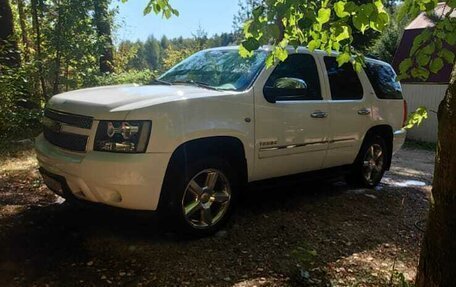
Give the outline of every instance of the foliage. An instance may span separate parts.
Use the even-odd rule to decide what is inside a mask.
[[[199,50],[197,48],[196,46],[192,47],[189,47],[178,49],[173,45],[169,45],[167,49],[165,51],[165,56],[162,60],[162,64],[163,70],[167,70],[174,66],[176,64]]]
[[[429,2],[421,0],[416,2],[406,1],[398,15],[400,20],[406,17],[408,11],[412,12],[412,16],[416,16],[420,11],[427,11],[427,15],[435,24],[432,29],[426,29],[414,39],[410,52],[409,57],[402,61],[399,67],[400,73],[398,79],[412,78],[425,81],[432,73],[437,73],[446,65],[453,67],[455,60],[455,53],[448,48],[456,46],[456,18],[450,17],[456,8],[456,1],[447,1],[447,9],[443,11],[441,15],[435,15],[434,10],[438,1],[431,1]],[[419,124],[428,117],[426,107],[420,107],[408,117],[407,129]]]
[[[160,42],[152,35],[147,38],[144,44],[144,51],[143,49],[144,57],[150,69],[154,70],[158,70],[160,67],[160,59],[161,49]]]
[[[370,29],[381,32],[389,22],[389,16],[380,0],[359,5],[354,2],[339,1],[332,3],[325,1],[320,2],[316,1],[304,2],[296,0],[287,1],[266,0],[264,5],[254,10],[253,18],[245,23],[244,30],[245,39],[241,46],[241,54],[245,56],[250,55],[252,51],[262,45],[273,44],[272,52],[266,61],[268,67],[278,60],[283,61],[288,55],[286,48],[289,44],[296,47],[301,45],[308,46],[309,50],[321,49],[329,53],[333,51],[340,51],[337,60],[340,65],[350,61],[355,52],[355,68],[359,70],[362,66],[363,61],[362,54],[354,50],[352,46],[353,40],[353,31],[352,26],[363,33]]]
[[[0,102],[0,142],[6,142],[12,139],[23,137],[24,133],[29,134],[33,136],[35,131],[40,127],[41,110],[39,104],[38,104],[28,97],[28,89],[30,89],[30,83],[26,80],[28,79],[27,75],[33,67],[29,66],[15,69],[4,69],[0,76],[0,88],[2,99]]]
[[[138,41],[134,43],[130,41],[122,41],[118,46],[115,54],[114,55],[114,69],[115,73],[121,73],[125,71],[136,70],[140,70],[147,69],[148,67],[147,63],[144,57],[143,58],[144,52],[144,48],[142,42]]]
[[[130,84],[134,83],[137,84],[148,84],[152,79],[156,77],[155,73],[149,70],[145,70],[141,71],[133,71],[107,75],[97,76],[94,79],[88,86],[104,86],[109,85]]]
[[[368,50],[368,54],[376,57],[388,63],[392,63],[394,56],[399,44],[400,39],[406,24],[408,23],[409,19],[407,18],[400,20],[397,19],[397,11],[396,6],[389,8],[391,16],[391,20],[387,30],[386,28],[378,38],[374,41],[372,45]]]
[[[244,23],[248,20],[252,18],[252,14],[254,9],[259,6],[262,5],[263,0],[239,0],[238,3],[238,10],[237,14],[233,17],[233,28],[234,34],[236,38],[236,41],[240,42],[243,38],[243,29]]]
[[[139,41],[133,43],[130,41],[122,41],[118,46],[115,55],[115,69],[116,73],[124,71],[130,71],[134,70],[138,71],[146,69],[152,70],[161,73],[167,70],[183,59],[200,50],[207,48],[231,45],[234,41],[234,35],[230,33],[224,33],[208,37],[206,32],[200,27],[191,38],[184,38],[180,37],[172,39],[163,36],[159,41],[152,34],[145,42]]]
[[[427,29],[415,38],[411,49],[409,57],[404,60],[400,65],[400,79],[409,78],[413,78],[421,80],[425,80],[429,77],[431,73],[436,73],[442,69],[445,64],[453,65],[455,61],[455,54],[448,48],[456,45],[456,18],[450,17],[451,13],[456,9],[456,1],[447,1],[448,9],[440,15],[435,15],[433,10],[437,4],[436,0],[428,2],[420,1],[415,2],[407,1],[404,5],[403,9],[400,13],[399,17],[405,17],[404,9],[410,11],[415,15],[422,10],[429,11],[428,15],[436,25],[431,29]]]
[[[397,49],[402,31],[401,30],[396,23],[392,23],[388,29],[375,41],[370,50],[369,54],[375,57],[388,63],[392,63],[394,56],[395,52]]]
[[[422,121],[428,118],[428,115],[426,107],[422,106],[419,106],[415,112],[411,113],[407,121],[405,128],[407,128],[409,129],[415,126],[417,126],[421,125]]]

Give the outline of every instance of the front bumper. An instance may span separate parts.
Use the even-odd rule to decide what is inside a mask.
[[[41,135],[36,138],[35,145],[39,166],[48,173],[64,179],[67,187],[75,197],[93,202],[100,203],[122,208],[140,210],[157,210],[163,180],[171,153],[126,154],[90,151],[86,153],[78,153],[66,151],[51,144]]]

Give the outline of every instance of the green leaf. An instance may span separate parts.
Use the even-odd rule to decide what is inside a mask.
[[[456,45],[456,30],[455,32],[453,27],[453,31],[446,34],[446,36],[445,40],[448,44],[452,46],[455,45]]]
[[[259,48],[260,46],[260,44],[258,40],[252,37],[251,37],[246,40],[242,42],[242,46],[248,51],[253,51]]]
[[[432,36],[432,32],[428,29],[425,29],[424,31],[414,38],[412,47],[410,51],[410,55],[414,55],[418,50],[424,42],[429,41]]]
[[[362,70],[363,66],[363,64],[361,62],[357,61],[355,61],[354,64],[354,69],[356,72],[360,72]]]
[[[318,14],[317,21],[321,24],[327,23],[330,19],[331,13],[331,9],[327,8],[321,8],[318,10]]]
[[[344,52],[338,55],[336,59],[338,63],[339,67],[346,63],[350,61],[351,57],[350,53]]]
[[[336,14],[339,18],[343,18],[348,16],[351,14],[345,11],[345,7],[346,3],[342,1],[339,1],[334,4],[334,10]]]
[[[334,33],[336,37],[335,38],[337,42],[343,41],[344,40],[350,38],[350,34],[349,27],[347,26],[343,26],[337,28]]]
[[[352,19],[354,27],[363,33],[365,32],[369,25],[369,20],[364,13],[359,13],[355,14]]]
[[[172,15],[170,10],[164,10],[163,13],[166,19],[169,19],[171,16]]]
[[[278,60],[283,61],[288,57],[288,54],[287,50],[280,47],[276,47],[276,48],[273,53],[274,53],[274,55]]]
[[[245,58],[249,57],[253,55],[253,51],[250,51],[246,49],[243,45],[243,43],[241,43],[241,45],[239,47],[239,53],[241,57]]]
[[[263,13],[264,12],[264,8],[263,6],[259,6],[255,8],[254,8],[252,12],[253,16],[256,18],[260,17]]]
[[[268,24],[266,27],[266,31],[269,37],[275,39],[279,38],[280,34],[280,29],[278,25],[276,24]]]
[[[378,10],[383,11],[384,6],[381,0],[375,0],[374,3],[374,4],[377,8]]]
[[[152,6],[149,2],[149,5],[146,6],[143,12],[144,15],[150,14],[152,11]]]
[[[427,69],[420,67],[416,67],[418,68],[412,68],[411,73],[412,77],[417,79],[426,80],[428,79],[430,73]]]
[[[344,11],[345,11],[350,14],[356,12],[358,8],[358,6],[353,2],[350,1],[346,3],[344,7]]]
[[[446,60],[448,64],[453,64],[455,59],[455,54],[451,51],[447,49],[443,48],[439,53],[438,56]]]
[[[443,68],[444,64],[442,59],[440,58],[436,58],[432,60],[430,65],[429,67],[432,73],[437,73]]]
[[[319,40],[311,40],[308,45],[308,49],[311,51],[315,51],[314,50],[319,48],[321,43],[320,42]]]
[[[419,65],[424,66],[425,66],[429,63],[431,58],[430,56],[423,53],[418,53],[416,58]]]
[[[265,61],[266,67],[267,68],[269,68],[273,66],[275,61],[274,55],[271,52],[267,57]]]
[[[405,127],[406,129],[410,129],[414,127],[415,126],[419,126],[422,122],[424,120],[428,118],[428,115],[427,108],[423,106],[419,106],[414,112],[410,113]]]
[[[244,21],[243,28],[244,37],[247,38],[252,36],[252,33],[250,32],[250,28],[254,22],[254,20],[249,20],[245,22]]]
[[[378,31],[380,32],[384,30],[384,29],[388,24],[390,20],[389,19],[389,15],[385,12],[380,12],[377,16],[373,17],[371,17],[370,24],[370,25],[373,29]]]
[[[430,43],[424,47],[419,50],[418,53],[423,53],[429,55],[433,54],[435,51],[435,46],[434,42],[432,42]]]

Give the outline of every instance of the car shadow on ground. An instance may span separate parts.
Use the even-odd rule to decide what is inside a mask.
[[[200,286],[211,285],[255,284],[256,280],[266,280],[263,285],[298,285],[323,286],[329,282],[323,267],[342,258],[386,244],[407,250],[422,236],[413,227],[413,223],[426,213],[428,203],[425,191],[413,188],[399,188],[383,185],[376,190],[354,189],[340,181],[316,180],[294,177],[265,182],[250,186],[243,193],[233,220],[223,232],[211,237],[199,239],[185,239],[160,229],[155,213],[134,212],[99,206],[73,206],[67,203],[29,207],[15,215],[0,219],[2,231],[0,235],[0,279],[8,285],[52,284],[73,286],[82,285],[97,286],[114,282],[124,285],[181,285]]]

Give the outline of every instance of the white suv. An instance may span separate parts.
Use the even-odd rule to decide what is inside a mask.
[[[36,150],[42,176],[49,188],[68,199],[80,199],[128,209],[147,210],[158,210],[161,217],[178,230],[199,235],[210,234],[222,226],[230,215],[241,186],[246,183],[271,178],[318,170],[345,171],[350,182],[370,187],[377,185],[390,165],[392,154],[400,148],[405,138],[403,127],[406,116],[406,106],[401,94],[401,87],[391,66],[381,61],[367,59],[365,69],[356,73],[351,64],[338,65],[335,57],[322,52],[310,52],[304,48],[289,49],[290,56],[285,61],[267,69],[264,62],[270,48],[265,47],[255,52],[251,58],[245,59],[239,56],[237,47],[204,50],[197,53],[177,65],[149,85],[130,85],[90,88],[56,95],[49,102],[45,110],[44,133],[36,139]]]

